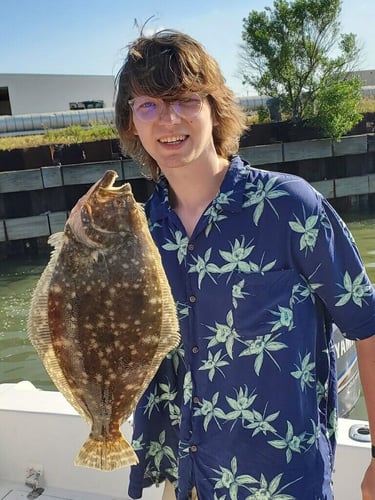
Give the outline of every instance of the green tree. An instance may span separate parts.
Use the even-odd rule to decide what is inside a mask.
[[[362,118],[357,109],[360,99],[361,80],[349,73],[355,67],[360,51],[354,34],[341,34],[339,18],[341,11],[341,0],[297,0],[290,2],[283,0],[275,0],[272,8],[267,6],[262,12],[252,11],[243,20],[241,55],[241,73],[244,83],[253,86],[260,94],[264,94],[279,100],[282,112],[295,123],[305,122],[319,126],[324,135],[338,139]]]

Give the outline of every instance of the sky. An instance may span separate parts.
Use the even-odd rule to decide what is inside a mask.
[[[154,31],[166,28],[176,29],[187,33],[202,43],[210,54],[218,61],[229,87],[239,96],[255,94],[253,90],[242,85],[238,72],[240,61],[239,57],[243,20],[252,10],[263,11],[266,6],[272,7],[274,0],[191,0],[187,1],[147,0],[0,0],[0,73],[80,74],[85,75],[116,75],[126,54],[126,46],[139,35],[137,24],[141,26],[151,17],[145,26]],[[375,69],[375,39],[374,34],[375,0],[343,0],[340,19],[342,33],[354,32],[362,49],[362,53],[358,69]]]

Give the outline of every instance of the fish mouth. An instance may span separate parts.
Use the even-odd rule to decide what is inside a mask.
[[[117,172],[113,170],[107,170],[100,181],[100,186],[103,188],[108,189],[112,188],[114,183],[118,176]]]
[[[104,174],[102,178],[99,182],[99,187],[105,190],[113,192],[129,193],[131,192],[131,188],[130,183],[125,183],[120,186],[114,186],[114,184],[118,176],[117,172],[113,170],[107,170]]]
[[[107,202],[118,210],[133,212],[139,210],[138,205],[133,196],[130,183],[126,183],[115,188],[114,183],[118,176],[117,172],[113,170],[107,170],[103,175],[74,206],[65,225],[69,226],[76,239],[88,247],[99,251],[104,245],[92,237],[92,230],[99,234],[112,234],[116,232],[101,226],[95,222],[95,215],[101,210],[105,210]]]

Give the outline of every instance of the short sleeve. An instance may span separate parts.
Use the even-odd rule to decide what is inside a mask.
[[[322,299],[332,318],[346,337],[355,340],[363,339],[375,334],[375,291],[367,274],[357,246],[347,226],[331,205],[319,193],[315,192],[315,202],[309,198],[303,209],[303,216],[295,216],[289,223],[293,236],[294,251],[312,290]]]

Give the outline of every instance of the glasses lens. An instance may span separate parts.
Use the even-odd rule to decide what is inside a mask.
[[[160,100],[146,96],[139,96],[129,101],[129,105],[130,105],[134,113],[140,120],[145,121],[152,121],[156,119],[160,114],[164,103]]]
[[[201,96],[198,94],[193,94],[186,97],[181,98],[172,104],[175,113],[184,118],[192,118],[198,115],[201,111],[203,102]]]
[[[137,118],[142,121],[149,122],[154,121],[160,117],[165,106],[171,106],[175,114],[182,118],[189,119],[193,118],[199,114],[202,108],[203,102],[202,97],[198,94],[189,94],[176,100],[164,100],[146,96],[139,96],[129,101],[129,104]]]

